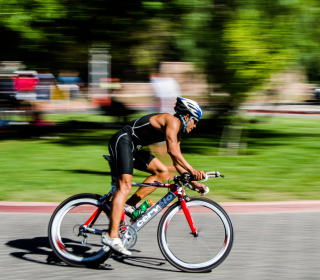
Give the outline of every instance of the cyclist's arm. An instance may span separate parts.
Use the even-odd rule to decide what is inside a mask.
[[[196,180],[200,180],[200,179],[204,178],[204,172],[195,170],[190,164],[186,161],[181,152],[180,145],[180,137],[179,133],[180,125],[179,123],[170,121],[166,126],[166,135],[167,151],[171,158],[172,158],[173,164],[178,172],[181,174],[185,172],[187,172],[193,175]]]

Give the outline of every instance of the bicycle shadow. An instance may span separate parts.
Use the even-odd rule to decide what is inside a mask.
[[[9,241],[5,245],[12,248],[19,249],[19,251],[8,253],[13,257],[27,261],[33,262],[45,265],[54,265],[62,267],[70,267],[58,258],[54,253],[51,248],[48,237],[34,237],[36,238],[24,239],[20,239]],[[112,255],[111,257],[98,267],[91,267],[87,269],[95,269],[114,270],[109,262],[110,260],[132,266],[171,272],[182,272],[177,270],[165,268],[161,267],[169,263],[165,259],[145,257],[141,256],[136,256],[126,257],[122,256]],[[141,251],[133,249],[131,251],[135,253],[140,253]]]
[[[103,176],[107,175],[111,175],[111,172],[105,171],[107,172],[96,171],[81,169],[45,169],[45,171],[62,172],[66,172],[80,174],[86,174],[99,175],[103,175]]]
[[[169,263],[164,259],[157,258],[143,257],[135,256],[125,257],[113,255],[109,258],[111,258],[115,261],[119,262],[123,264],[142,268],[151,269],[170,272],[174,272],[183,273],[183,271],[182,271],[171,269],[160,267],[166,265]],[[141,251],[135,250],[129,250],[133,252],[135,251],[139,252]]]
[[[41,264],[50,265],[54,265],[64,267],[71,267],[66,264],[57,257],[52,250],[49,241],[48,237],[36,237],[31,239],[19,239],[10,241],[5,244],[6,246],[18,249],[24,251],[12,252],[11,251],[10,255],[16,258]],[[104,264],[99,267],[91,269],[102,269],[113,270],[108,264]]]

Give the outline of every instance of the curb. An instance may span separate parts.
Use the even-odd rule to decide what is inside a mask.
[[[277,212],[304,211],[311,211],[320,210],[320,200],[312,200],[310,201],[287,201],[265,202],[224,202],[218,203],[229,213],[239,213],[262,212]],[[59,203],[33,202],[14,202],[2,201],[0,204],[0,212],[27,213],[53,213]]]
[[[0,212],[6,212],[25,213],[53,213],[56,208],[59,204],[59,203],[36,202],[19,202],[1,201],[0,204]]]
[[[245,109],[244,111],[247,113],[260,113],[277,114],[293,114],[297,115],[301,114],[306,115],[304,114],[311,115],[319,115],[320,113],[320,111],[303,111],[285,110],[273,110],[255,109]]]

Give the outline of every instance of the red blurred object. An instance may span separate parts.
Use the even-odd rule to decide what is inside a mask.
[[[100,78],[100,80],[99,78],[100,82],[120,82],[120,79],[118,78]]]
[[[34,91],[36,86],[38,83],[38,79],[34,77],[16,77],[15,80],[15,90],[18,91]]]
[[[110,106],[111,104],[111,97],[108,95],[107,95],[103,97],[92,97],[91,100],[92,105],[105,106]]]

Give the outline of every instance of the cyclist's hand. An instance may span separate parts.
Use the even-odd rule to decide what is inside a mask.
[[[205,179],[205,175],[204,171],[200,171],[194,170],[191,172],[191,174],[196,182],[197,181],[198,181],[202,179]]]
[[[202,193],[206,192],[206,186],[203,184],[201,184],[195,181],[191,181],[190,184],[195,188],[197,192]]]

